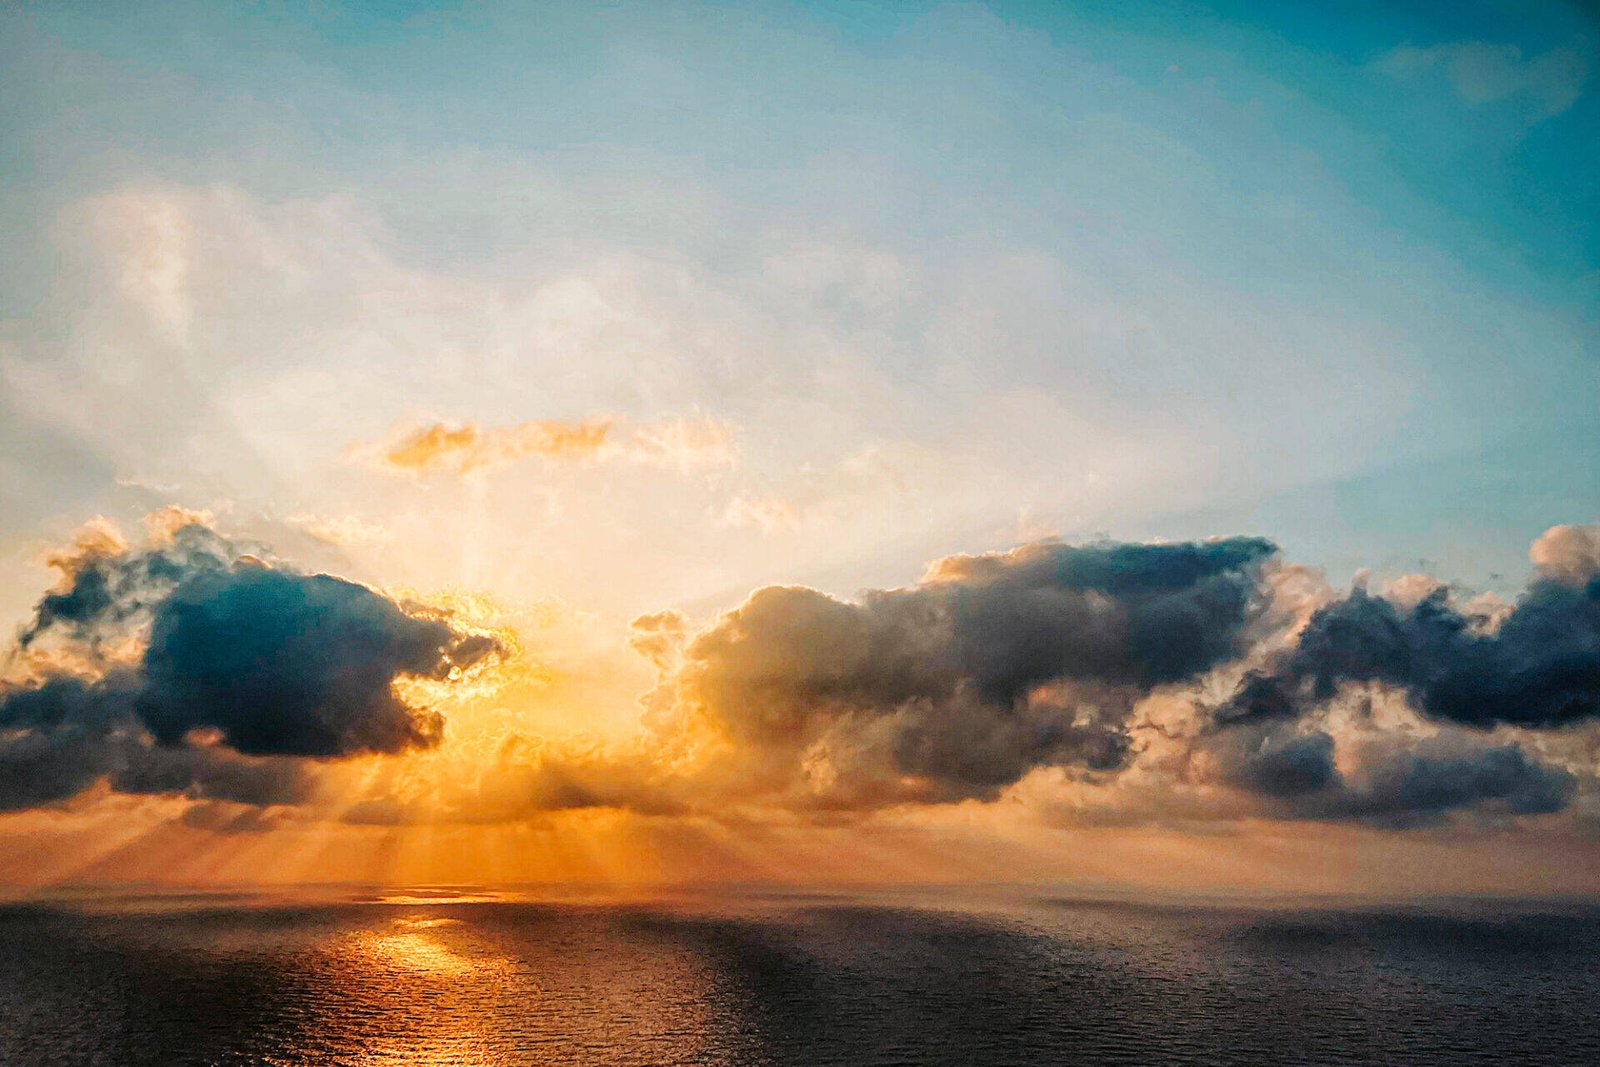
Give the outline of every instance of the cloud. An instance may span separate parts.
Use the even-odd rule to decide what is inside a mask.
[[[326,575],[297,575],[257,565],[240,565],[226,571],[197,574],[183,581],[158,607],[143,662],[144,682],[134,704],[140,719],[161,743],[177,743],[192,730],[215,728],[233,749],[250,755],[344,756],[367,752],[390,753],[438,744],[444,726],[436,712],[411,707],[393,691],[394,680],[406,676],[443,679],[494,651],[484,640],[459,635],[442,620],[412,616],[391,600],[363,586]]]
[[[220,743],[199,743],[179,745],[150,745],[140,742],[109,780],[110,787],[120,793],[159,795],[180,794],[192,799],[225,801],[237,804],[263,806],[306,803],[310,800],[319,777],[314,764],[289,756],[246,757]]]
[[[48,557],[47,562],[62,575],[62,585],[39,600],[33,621],[20,633],[19,644],[25,650],[46,634],[62,634],[95,650],[124,626],[145,615],[186,576],[228,566],[239,552],[204,525],[189,522],[142,550],[131,550],[118,531],[103,520],[96,520],[81,530],[71,549]]]
[[[1219,747],[1222,780],[1257,794],[1273,798],[1294,798],[1326,790],[1339,781],[1339,773],[1335,765],[1335,744],[1331,735],[1320,731],[1304,734],[1278,730],[1236,731],[1224,735],[1228,744]]]
[[[670,613],[641,619],[635,640],[662,672],[662,684],[646,697],[647,720],[663,742],[698,734],[704,759],[678,789],[688,804],[710,811],[734,801],[816,813],[997,797],[1048,771],[1100,822],[1254,817],[1354,821],[1390,827],[1547,814],[1568,809],[1590,780],[1528,739],[1594,713],[1600,681],[1589,665],[1596,583],[1575,585],[1538,577],[1518,603],[1480,612],[1453,604],[1447,585],[1417,575],[1394,583],[1385,597],[1358,590],[1336,597],[1303,568],[1280,561],[1267,540],[1229,538],[1180,544],[1031,544],[1010,552],[942,559],[912,588],[870,591],[853,602],[802,587],[767,587],[696,635]]]
[[[497,427],[483,427],[473,423],[454,425],[441,422],[397,428],[385,441],[354,444],[348,454],[374,462],[380,469],[403,473],[461,475],[500,467],[528,457],[571,462],[617,459],[676,470],[682,472],[734,465],[738,453],[733,431],[727,424],[711,417],[675,418],[633,424],[619,417],[599,416],[580,421],[542,420]]]
[[[1536,103],[1542,119],[1560,114],[1577,103],[1589,76],[1589,64],[1583,49],[1571,46],[1553,48],[1537,56],[1526,56],[1516,45],[1474,41],[1465,41],[1423,48],[1401,47],[1379,59],[1379,68],[1394,75],[1408,75],[1434,69],[1442,70],[1461,98],[1474,106],[1519,97]]]
[[[1266,671],[1250,674],[1218,714],[1220,722],[1240,722],[1299,717],[1314,705],[1332,698],[1344,683],[1382,682],[1403,689],[1419,711],[1430,718],[1482,729],[1507,726],[1547,729],[1600,718],[1600,578],[1591,577],[1580,585],[1539,576],[1508,611],[1495,617],[1468,615],[1452,601],[1448,587],[1440,586],[1410,606],[1359,588],[1315,612],[1293,648],[1278,657]]]
[[[1465,748],[1445,740],[1429,740],[1409,750],[1393,751],[1367,769],[1365,788],[1354,794],[1354,801],[1346,809],[1365,816],[1429,815],[1498,800],[1513,814],[1549,814],[1565,808],[1575,792],[1576,779],[1570,772],[1540,763],[1518,744],[1500,745],[1477,749]]]
[[[1600,574],[1600,525],[1557,525],[1549,529],[1534,541],[1530,549],[1530,560],[1542,575],[1550,579],[1573,585],[1580,585]]]
[[[388,542],[392,537],[391,531],[382,525],[366,521],[354,515],[323,516],[307,512],[300,512],[287,516],[285,523],[304,532],[320,542],[339,547],[380,544]]]
[[[15,808],[67,800],[103,778],[113,790],[131,793],[170,793],[249,804],[297,803],[308,797],[312,776],[304,757],[333,758],[435,746],[444,725],[438,712],[408,702],[395,689],[396,680],[422,678],[448,682],[503,650],[493,637],[460,629],[444,616],[401,605],[367,587],[328,575],[305,574],[267,562],[197,522],[174,526],[167,515],[151,525],[152,542],[133,548],[103,522],[86,529],[72,549],[53,558],[63,582],[39,602],[34,618],[20,633],[12,677],[0,686],[0,807]]]
[[[414,758],[375,766],[339,817],[361,823],[516,821],[573,809],[610,808],[663,817],[857,819],[885,809],[1010,798],[1036,814],[1098,824],[1197,823],[1254,818],[1359,822],[1381,828],[1500,822],[1581,808],[1595,788],[1593,733],[1577,728],[1600,719],[1600,677],[1594,669],[1600,580],[1583,571],[1585,532],[1555,529],[1540,537],[1535,578],[1518,601],[1479,612],[1424,575],[1335,596],[1312,571],[1281,561],[1271,541],[1244,537],[1160,544],[1035,542],[1010,551],[939,559],[916,584],[843,599],[801,586],[766,586],[700,630],[670,610],[636,618],[629,641],[657,672],[632,736],[541,738],[515,709],[477,708],[467,735],[442,748],[442,716],[407,697],[407,678],[449,684],[512,647],[442,611],[424,610],[331,575],[305,575],[174,514],[153,524],[149,541],[134,548],[106,524],[91,525],[55,562],[63,578],[22,633],[20,676],[0,689],[0,810],[63,803],[88,790],[188,796],[232,820],[239,808],[305,804],[336,787],[325,761],[354,754],[415,752]]]
[[[257,805],[302,803],[310,797],[316,774],[303,761],[285,758],[251,759],[216,743],[158,745],[133,711],[140,684],[135,673],[123,670],[97,680],[59,674],[37,684],[10,688],[0,694],[0,810],[17,810],[66,801],[103,779],[114,791],[132,794],[171,794]]]
[[[1264,799],[1267,813],[1282,818],[1359,820],[1382,825],[1403,826],[1433,823],[1453,812],[1469,809],[1512,815],[1550,814],[1566,808],[1577,792],[1577,778],[1566,769],[1541,763],[1518,744],[1486,744],[1475,738],[1449,734],[1422,738],[1391,733],[1341,745],[1327,729],[1258,724],[1249,728],[1229,730],[1203,747],[1221,781]]]
[[[765,587],[685,645],[670,686],[672,724],[701,724],[728,743],[751,788],[795,792],[804,804],[848,806],[992,796],[1038,765],[1070,765],[1099,770],[1115,769],[1126,755],[1128,711],[1139,697],[1160,685],[1181,682],[1244,652],[1245,633],[1261,607],[1258,572],[1275,549],[1263,539],[1237,538],[1208,542],[1158,545],[1037,543],[1006,553],[943,559],[912,589],[873,590],[854,603],[802,587]],[[666,699],[659,689],[651,698],[658,716]]]
[[[56,677],[38,685],[8,689],[0,695],[0,810],[17,810],[68,800],[125,763],[126,734],[132,725],[128,712],[127,687],[120,680],[95,683],[74,677]]]
[[[455,426],[435,422],[404,433],[383,448],[382,462],[393,469],[409,471],[446,471],[459,474],[504,464],[532,455],[563,459],[594,459],[608,443],[614,421],[604,418],[573,422],[552,419],[503,427],[483,428],[471,423]]]
[[[1529,553],[1537,572],[1513,604],[1475,598],[1461,605],[1446,584],[1415,574],[1393,582],[1382,595],[1370,593],[1363,583],[1318,607],[1288,643],[1268,651],[1240,679],[1226,700],[1200,709],[1203,721],[1192,752],[1207,776],[1262,799],[1271,813],[1298,818],[1349,818],[1396,824],[1431,821],[1458,809],[1524,815],[1563,811],[1585,785],[1575,770],[1530,749],[1527,742],[1600,721],[1600,577],[1596,577],[1594,527],[1557,526],[1538,537]],[[1382,729],[1372,701],[1396,700],[1401,717]]]
[[[1065,677],[1149,687],[1186,678],[1240,652],[1240,633],[1256,608],[1260,565],[1277,549],[1265,539],[1236,537],[1198,543],[1156,544],[1034,545],[1003,554],[952,557],[935,565],[925,586],[951,603],[963,657],[982,693],[1005,699],[1040,681]]]

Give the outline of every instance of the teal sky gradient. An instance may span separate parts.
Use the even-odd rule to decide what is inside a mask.
[[[1358,568],[1429,570],[1476,587],[1520,585],[1528,542],[1549,524],[1600,519],[1600,20],[1578,4],[833,4],[277,4],[7,5],[0,15],[0,532],[17,575],[37,542],[89,513],[130,514],[163,498],[277,520],[306,511],[394,518],[339,455],[406,417],[495,424],[613,412],[638,419],[699,411],[739,427],[740,468],[702,498],[614,483],[566,486],[569,516],[621,525],[614,544],[582,545],[508,504],[504,522],[579,573],[627,545],[683,580],[646,582],[614,608],[725,601],[757,581],[797,579],[843,590],[909,580],[927,558],[1011,543],[1030,530],[1132,538],[1261,533],[1341,581]],[[127,247],[93,206],[130,188],[180,204],[209,250],[185,260],[181,343],[124,320]],[[764,548],[715,521],[728,499],[826,500],[827,522]],[[516,312],[525,294],[578,292],[617,324],[597,333],[570,313]],[[864,455],[914,456],[877,481],[857,475]],[[545,491],[527,471],[498,484],[509,497]],[[127,375],[104,389],[108,359]]]

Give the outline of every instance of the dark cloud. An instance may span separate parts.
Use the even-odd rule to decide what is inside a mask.
[[[196,728],[216,728],[230,748],[252,755],[340,756],[437,745],[444,724],[438,713],[409,706],[394,692],[393,681],[402,676],[446,678],[452,668],[469,666],[494,650],[484,639],[461,637],[443,620],[410,616],[395,602],[359,585],[324,575],[301,575],[255,566],[237,566],[229,570],[196,574],[179,585],[157,610],[144,660],[144,683],[134,703],[139,716],[159,741],[172,744]]]
[[[1239,653],[1238,637],[1258,599],[1258,565],[1276,549],[1269,541],[1252,538],[1234,538],[1201,543],[1158,544],[1040,545],[1010,553],[944,561],[936,572],[940,582],[918,590],[924,597],[945,600],[954,625],[952,652],[964,672],[988,700],[1012,700],[1036,683],[1064,677],[1146,688],[1187,678]]]
[[[1320,793],[1340,784],[1340,775],[1335,765],[1335,741],[1329,734],[1319,731],[1303,734],[1286,731],[1262,731],[1251,733],[1233,733],[1228,738],[1234,743],[1223,750],[1223,781],[1269,798],[1296,798]]]
[[[92,646],[146,614],[169,595],[178,583],[196,574],[225,569],[241,556],[239,549],[202,524],[190,523],[175,531],[168,542],[131,551],[102,534],[81,541],[74,552],[54,557],[50,562],[63,573],[63,585],[40,599],[32,622],[19,634],[19,646],[24,650],[46,634],[56,634]]]
[[[1381,682],[1403,688],[1419,711],[1433,718],[1482,729],[1503,725],[1546,729],[1600,718],[1600,578],[1592,577],[1579,585],[1544,578],[1534,582],[1499,624],[1461,612],[1443,586],[1409,608],[1358,589],[1314,614],[1295,647],[1264,672],[1250,676],[1217,715],[1222,722],[1294,717],[1334,695],[1344,682]]]
[[[302,803],[310,798],[316,781],[316,770],[303,760],[286,757],[249,758],[240,755],[224,746],[212,744],[176,745],[141,743],[108,780],[113,789],[122,793],[155,795],[178,794],[193,798],[261,806]]]
[[[1576,778],[1564,769],[1545,765],[1514,744],[1458,752],[1446,744],[1424,742],[1411,750],[1396,751],[1368,771],[1369,784],[1364,797],[1366,807],[1374,814],[1439,813],[1497,800],[1512,814],[1545,814],[1561,810],[1571,801],[1576,789]]]
[[[1011,784],[1039,764],[1074,765],[1107,772],[1122,765],[1130,743],[1124,727],[1128,701],[1124,694],[1107,690],[1095,694],[1072,688],[1017,701],[998,715],[995,705],[973,698],[970,690],[962,690],[941,705],[907,705],[893,713],[892,762],[896,770],[942,784],[944,790],[955,795],[985,795]]]
[[[1214,710],[1202,749],[1218,759],[1223,779],[1296,817],[1353,818],[1394,823],[1432,820],[1449,811],[1487,806],[1514,815],[1559,811],[1573,800],[1578,781],[1565,769],[1542,763],[1517,744],[1489,745],[1481,735],[1500,726],[1542,731],[1600,718],[1600,580],[1580,565],[1573,528],[1559,528],[1536,544],[1540,573],[1509,610],[1481,614],[1459,607],[1446,586],[1438,586],[1410,602],[1358,588],[1315,611],[1293,644],[1244,677],[1230,698]],[[1439,725],[1441,735],[1424,740],[1350,741],[1343,772],[1334,764],[1335,740],[1317,723],[1345,685],[1374,682],[1399,691],[1416,712]]]
[[[158,745],[132,711],[141,680],[131,671],[119,671],[98,680],[59,675],[36,685],[15,687],[0,694],[0,810],[18,810],[67,800],[104,778],[115,791],[138,794],[175,794],[261,805],[299,803],[308,797],[313,776],[302,761],[286,759],[250,759],[217,745]]]
[[[1335,737],[1321,728],[1299,731],[1290,726],[1259,724],[1231,730],[1206,742],[1206,750],[1217,760],[1223,781],[1266,799],[1268,810],[1279,817],[1359,820],[1394,826],[1425,824],[1465,809],[1512,815],[1547,814],[1565,809],[1577,792],[1577,778],[1567,770],[1542,763],[1517,744],[1487,745],[1473,738],[1444,735],[1423,739],[1390,736],[1351,740],[1343,769],[1336,763]]]
[[[1543,729],[1597,716],[1598,582],[1539,578],[1508,611],[1479,614],[1456,606],[1442,586],[1409,604],[1357,590],[1315,611],[1303,631],[1263,658],[1264,638],[1292,614],[1271,605],[1270,542],[1243,538],[1180,545],[1032,545],[1014,552],[942,561],[914,588],[870,592],[854,603],[798,587],[767,587],[660,663],[675,663],[674,707],[713,724],[746,762],[746,784],[816,808],[991,797],[1035,768],[1048,765],[1109,782],[1142,747],[1132,716],[1134,704],[1160,686],[1193,683],[1213,667],[1249,656],[1259,663],[1220,707],[1206,707],[1197,688],[1186,695],[1201,716],[1198,735],[1170,734],[1160,744],[1201,757],[1196,774],[1246,794],[1267,813],[1292,818],[1355,820],[1396,826],[1435,821],[1455,813],[1527,815],[1563,810],[1575,796],[1579,780],[1515,743],[1490,744],[1477,730],[1498,725]],[[1445,724],[1436,738],[1383,727],[1357,708],[1358,725],[1332,733],[1326,715],[1343,684],[1362,680],[1401,688],[1421,713]]]
[[[820,802],[865,803],[991,795],[1038,765],[1053,764],[1108,770],[1120,764],[1128,748],[1127,717],[1133,702],[1155,686],[1187,679],[1242,652],[1245,631],[1261,607],[1259,571],[1274,547],[1264,540],[1240,538],[1188,545],[1036,544],[1009,553],[944,560],[916,588],[870,592],[853,604],[799,586],[761,589],[686,647],[677,697],[725,729],[772,778],[803,777]]]
[[[127,711],[132,682],[119,676],[96,683],[62,675],[40,684],[0,691],[0,810],[19,810],[69,799],[124,764],[127,732],[134,727]]]
[[[308,797],[315,775],[304,758],[392,752],[438,744],[444,724],[437,712],[406,703],[393,688],[397,678],[444,679],[501,650],[493,638],[460,633],[444,619],[409,610],[364,586],[326,575],[308,575],[268,565],[198,524],[180,528],[164,543],[134,551],[102,538],[57,563],[65,575],[62,587],[43,598],[18,643],[23,652],[45,641],[55,641],[82,673],[54,665],[33,681],[0,688],[0,808],[15,809],[62,801],[102,779],[121,793],[172,794],[251,805],[299,803]],[[145,635],[145,650],[136,665],[105,665],[103,647]]]

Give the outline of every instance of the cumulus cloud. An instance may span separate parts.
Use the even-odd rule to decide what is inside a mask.
[[[1514,604],[1477,597],[1461,603],[1447,584],[1411,575],[1375,595],[1362,583],[1319,606],[1287,644],[1272,649],[1240,677],[1227,699],[1205,708],[1194,750],[1205,775],[1260,798],[1269,812],[1290,817],[1349,818],[1401,824],[1431,820],[1461,809],[1522,815],[1550,813],[1568,807],[1593,771],[1549,762],[1528,742],[1600,720],[1600,577],[1596,577],[1594,527],[1559,526],[1546,531],[1530,550],[1536,575]],[[1400,721],[1379,729],[1371,703],[1393,698],[1404,711]]]
[[[1600,577],[1577,584],[1539,577],[1508,611],[1494,618],[1465,613],[1442,585],[1410,605],[1359,588],[1316,611],[1294,645],[1265,671],[1249,675],[1218,715],[1225,722],[1297,717],[1309,707],[1333,697],[1343,683],[1379,682],[1403,688],[1420,712],[1434,719],[1484,729],[1504,725],[1535,728],[1555,727],[1600,718]]]
[[[1544,577],[1572,585],[1581,585],[1600,574],[1600,525],[1564,525],[1553,526],[1534,541],[1530,549],[1530,560]]]
[[[394,752],[437,744],[444,727],[436,712],[409,706],[394,691],[392,682],[402,676],[444,678],[493,651],[483,639],[459,636],[443,620],[411,616],[393,601],[360,585],[325,575],[301,575],[250,564],[188,577],[158,606],[143,662],[144,680],[134,704],[139,717],[161,743],[175,743],[194,730],[214,727],[232,749],[254,755],[342,756],[365,752]]]
[[[684,645],[670,692],[678,723],[700,723],[729,744],[753,787],[793,792],[810,804],[847,806],[991,796],[1039,765],[1067,765],[1110,771],[1122,762],[1128,745],[1127,720],[1133,703],[1156,686],[1183,681],[1243,652],[1245,633],[1261,608],[1259,573],[1274,547],[1262,539],[1236,538],[1209,542],[1153,545],[1039,543],[1007,553],[944,559],[914,588],[870,591],[858,601],[843,601],[804,587],[765,588]]]
[[[25,650],[46,634],[62,634],[95,650],[164,599],[184,576],[228,566],[239,551],[200,523],[187,523],[143,549],[131,550],[119,531],[100,519],[84,527],[69,550],[50,556],[47,562],[62,575],[62,584],[39,600],[33,621],[20,633],[19,644]]]
[[[303,761],[285,758],[248,758],[218,743],[201,741],[164,746],[156,744],[133,710],[141,684],[135,672],[122,669],[97,680],[62,674],[0,692],[0,810],[16,810],[65,801],[104,779],[114,791],[132,794],[170,794],[256,805],[299,804],[310,797],[317,773]]]
[[[125,764],[126,734],[132,726],[127,703],[129,687],[121,678],[94,683],[74,677],[56,677],[37,685],[9,689],[0,696],[0,810],[16,810],[66,800]]]
[[[1232,538],[1183,544],[1031,544],[1010,552],[942,559],[915,585],[842,600],[805,587],[768,587],[697,634],[671,613],[639,620],[635,641],[662,672],[662,684],[646,697],[647,720],[663,741],[700,732],[707,759],[682,794],[700,806],[754,798],[794,810],[865,810],[894,805],[990,798],[1053,773],[1098,821],[1246,817],[1351,820],[1392,827],[1424,825],[1467,814],[1476,819],[1540,815],[1567,809],[1589,779],[1531,741],[1554,727],[1594,716],[1600,683],[1592,668],[1596,583],[1557,582],[1541,573],[1514,605],[1457,604],[1448,585],[1418,576],[1395,581],[1383,596],[1358,589],[1337,597],[1312,572],[1279,560],[1270,541]]]
[[[698,469],[732,466],[737,460],[737,447],[732,428],[720,420],[703,416],[636,422],[613,416],[599,416],[579,421],[541,420],[488,428],[472,423],[454,425],[440,422],[397,427],[384,441],[354,444],[348,454],[371,461],[381,469],[399,473],[462,475],[503,466],[531,456],[556,461],[588,461],[616,459],[673,469],[685,473]]]
[[[264,560],[199,523],[153,525],[151,542],[135,549],[104,525],[90,528],[73,549],[52,559],[63,577],[20,634],[11,678],[0,685],[0,806],[13,808],[64,800],[102,779],[121,793],[171,793],[251,804],[294,803],[307,797],[312,773],[303,760],[436,746],[444,728],[439,713],[403,700],[393,684],[403,678],[452,679],[502,651],[493,637],[459,630],[443,617],[405,607],[367,587],[328,575],[305,574]]]

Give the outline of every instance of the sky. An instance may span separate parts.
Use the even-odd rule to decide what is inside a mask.
[[[908,880],[1020,879],[1379,893],[1600,890],[1600,16],[1582,3],[1086,3],[0,4],[0,614],[12,634],[0,687],[0,877],[14,882]]]

